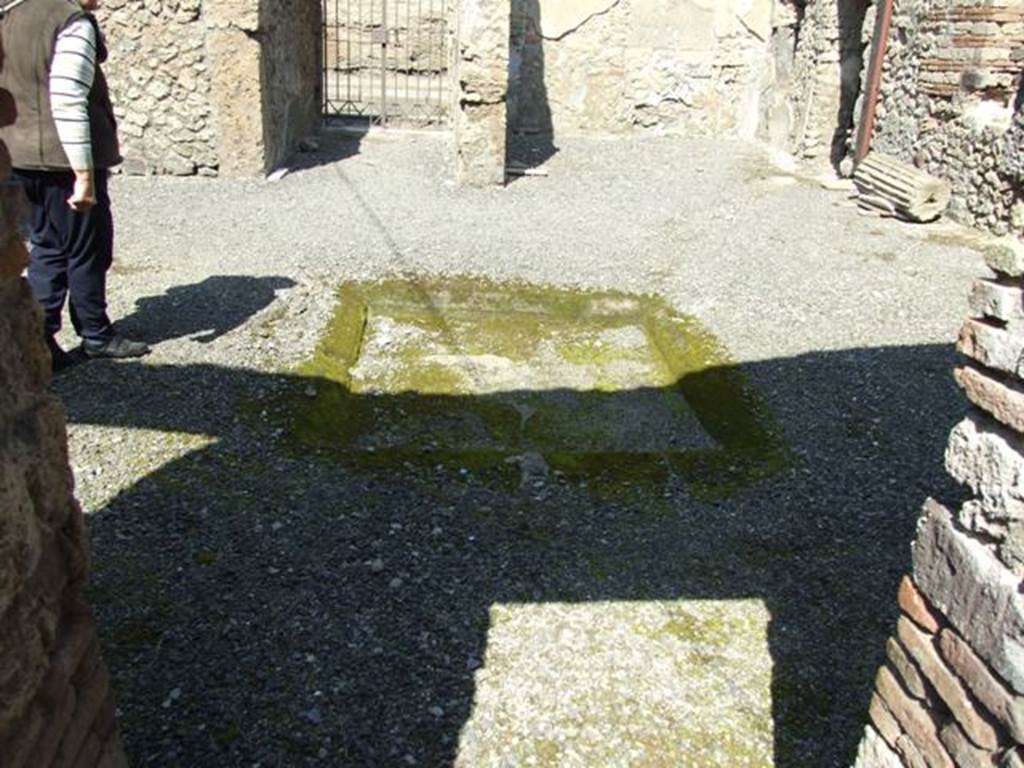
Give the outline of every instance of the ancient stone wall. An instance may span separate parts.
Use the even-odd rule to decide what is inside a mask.
[[[927,501],[913,548],[913,574],[903,580],[898,597],[901,613],[894,636],[888,641],[886,665],[879,672],[870,705],[870,721],[854,768],[953,767],[993,766],[1012,768],[1024,765],[1024,630],[1024,441],[1024,368],[1024,258],[1018,248],[992,248],[987,257],[994,274],[977,281],[970,296],[970,316],[962,329],[958,347],[968,360],[954,373],[974,408],[952,432],[946,454],[946,469],[970,492],[971,498],[951,510],[936,501]]]
[[[110,58],[106,68],[121,134],[126,173],[214,174],[219,165],[217,125],[211,93],[211,70],[206,48],[206,28],[201,16],[201,0],[170,0],[154,3],[140,3],[133,0],[105,0],[98,14],[110,49]]]
[[[261,175],[276,166],[318,125],[320,114],[320,5],[318,0],[159,0],[143,3],[132,0],[107,0],[102,7],[101,20],[111,53],[106,66],[124,145],[126,173]]]
[[[763,92],[760,107],[758,138],[780,148],[789,149],[796,123],[796,103],[800,85],[796,63],[797,48],[803,14],[803,4],[792,0],[777,0],[774,5],[771,26],[771,34],[765,79],[768,85]]]
[[[683,0],[578,0],[512,0],[512,38],[509,78],[509,121],[513,133],[621,133],[639,128],[675,134],[753,137],[757,128],[759,96],[764,86],[773,4],[772,0]]]
[[[870,34],[872,17],[867,12],[869,0],[812,0],[803,7],[793,6],[799,20],[797,43],[791,77],[783,82],[790,95],[790,112],[786,117],[789,122],[775,127],[775,142],[788,131],[788,149],[804,159],[827,162],[836,167],[846,154],[849,136],[854,126],[854,111],[860,90],[865,50]]]
[[[94,620],[83,598],[87,572],[87,544],[83,515],[72,495],[72,476],[68,461],[64,411],[55,397],[48,393],[50,358],[43,341],[41,313],[21,273],[27,258],[16,223],[20,193],[13,187],[0,185],[0,763],[6,768],[45,768],[63,766],[114,768],[125,765],[108,673],[100,656]],[[0,181],[9,175],[9,157],[0,143]],[[0,96],[0,111],[11,103]]]
[[[1021,198],[1021,176],[1014,159],[1020,152],[1024,118],[1013,119],[1018,106],[1019,74],[1024,53],[1024,4],[1018,0],[924,0],[914,3],[897,3],[885,68],[874,146],[950,181],[955,192],[950,214],[961,222],[1000,234],[1024,234],[1024,203]]]

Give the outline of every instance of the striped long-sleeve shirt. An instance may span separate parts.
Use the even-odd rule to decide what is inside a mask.
[[[53,115],[58,135],[72,168],[78,170],[92,169],[93,165],[91,135],[88,111],[88,98],[95,76],[97,42],[95,26],[88,18],[81,18],[69,24],[58,36],[50,73],[49,88]]]

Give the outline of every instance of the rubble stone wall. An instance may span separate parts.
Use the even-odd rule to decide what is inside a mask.
[[[28,259],[16,223],[20,194],[12,187],[0,186],[0,762],[6,768],[45,768],[63,766],[114,768],[125,765],[108,673],[101,659],[93,616],[83,599],[88,563],[85,521],[73,497],[64,412],[56,398],[48,393],[50,359],[43,341],[41,313],[21,273]],[[0,143],[0,181],[10,172],[7,151]],[[10,103],[0,97],[0,108]]]
[[[1024,58],[1024,4],[1018,0],[924,0],[914,3],[897,3],[885,66],[874,146],[951,182],[955,194],[949,214],[959,221],[999,234],[1024,234],[1024,205],[1021,194],[1021,143],[1024,138],[1024,116],[1018,115],[1021,62]]]
[[[961,331],[958,348],[966,360],[954,373],[973,408],[952,433],[946,453],[946,470],[971,493],[967,502],[949,507],[932,500],[927,501],[913,548],[913,574],[904,579],[897,598],[902,612],[893,637],[888,642],[886,664],[878,673],[869,711],[870,721],[854,768],[946,768],[982,766],[1018,768],[1024,764],[1024,556],[1024,318],[1024,258],[1018,248],[996,246],[987,253],[992,274],[976,281],[969,298],[970,314]]]
[[[108,0],[101,6],[100,19],[111,52],[106,68],[121,132],[126,173],[260,175],[272,169],[315,129],[320,117],[320,3],[316,0],[159,0],[142,3],[132,0]]]
[[[201,0],[170,0],[158,3],[141,3],[134,0],[105,0],[98,14],[109,48],[109,61],[105,66],[121,134],[126,172],[184,175],[215,172],[219,164],[217,126],[211,94],[211,76],[209,60],[205,47],[206,30],[201,15]]]
[[[681,0],[513,0],[509,81],[509,122],[514,133],[620,133],[642,128],[673,134],[753,137],[757,128],[759,98],[764,85],[772,24],[773,0]]]
[[[789,149],[806,160],[819,160],[837,167],[845,156],[854,124],[854,113],[861,86],[861,76],[866,64],[866,56],[874,15],[868,12],[870,0],[814,0],[806,5],[801,17],[792,86],[792,113],[789,128]]]

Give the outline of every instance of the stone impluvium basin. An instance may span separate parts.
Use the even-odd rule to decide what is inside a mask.
[[[286,418],[294,445],[357,463],[426,462],[483,470],[538,463],[569,476],[601,477],[614,483],[655,483],[681,476],[698,495],[721,495],[775,471],[785,455],[768,410],[717,341],[695,318],[676,312],[662,299],[611,292],[590,292],[468,279],[435,279],[342,284],[336,312],[313,357],[299,369],[302,385],[275,410]]]

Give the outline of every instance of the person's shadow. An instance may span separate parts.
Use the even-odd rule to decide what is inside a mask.
[[[138,298],[134,312],[118,321],[117,326],[130,336],[141,338],[152,344],[185,337],[201,343],[209,343],[239,327],[252,317],[273,303],[279,291],[294,287],[295,283],[292,279],[278,276],[258,277],[235,275],[215,275],[193,284],[171,287],[163,294]]]
[[[770,614],[767,645],[771,655],[771,750],[776,768],[847,767],[862,731],[873,678],[894,620],[897,579],[907,569],[915,519],[925,496],[955,493],[940,464],[945,437],[964,407],[948,375],[956,359],[950,346],[938,345],[815,353],[695,374],[683,391],[699,392],[719,375],[741,375],[762,391],[782,426],[791,460],[777,475],[718,497],[697,497],[674,476],[646,473],[659,459],[636,463],[633,483],[557,475],[522,484],[519,467],[501,461],[479,466],[419,450],[390,455],[348,451],[347,420],[306,425],[281,417],[311,400],[353,407],[369,420],[381,413],[491,412],[517,393],[441,398],[414,394],[355,396],[330,380],[197,365],[177,367],[136,364],[85,366],[57,382],[73,423],[145,428],[180,434],[178,457],[117,494],[89,519],[94,569],[92,594],[134,764],[213,766],[243,765],[446,766],[467,764],[458,752],[473,710],[479,671],[487,671],[495,605],[591,605],[607,601],[761,600]],[[624,414],[651,392],[573,393],[596,406],[617,405]],[[698,749],[672,764],[717,765]],[[662,747],[672,747],[679,734],[665,733]],[[667,751],[642,764],[666,764]],[[725,706],[741,722],[750,714]],[[456,447],[470,432],[451,434]]]

